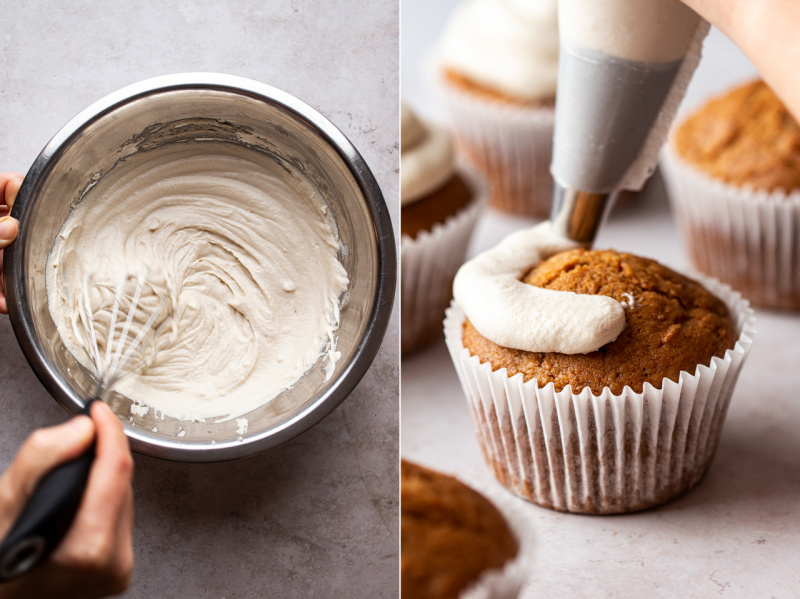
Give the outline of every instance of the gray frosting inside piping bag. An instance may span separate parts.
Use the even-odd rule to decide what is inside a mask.
[[[575,52],[562,47],[560,56],[553,157],[551,171],[556,180],[583,191],[598,193],[608,193],[618,189],[628,169],[636,159],[650,132],[680,68],[682,60],[658,64],[652,64],[622,59],[591,50]]]

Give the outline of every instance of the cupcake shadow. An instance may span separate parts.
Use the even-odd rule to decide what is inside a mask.
[[[715,458],[708,472],[695,488],[684,496],[661,507],[657,511],[668,513],[674,511],[694,511],[742,514],[737,520],[743,529],[752,534],[752,519],[781,515],[782,526],[795,528],[790,533],[800,534],[800,504],[796,499],[800,492],[800,437],[776,434],[760,434],[746,422],[728,423]]]

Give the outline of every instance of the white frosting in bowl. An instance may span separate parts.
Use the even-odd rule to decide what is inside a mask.
[[[134,321],[134,331],[163,299],[166,308],[156,321],[159,327],[151,345],[157,349],[141,372],[121,378],[114,390],[167,416],[183,419],[234,418],[256,409],[296,383],[325,354],[327,376],[331,375],[337,356],[334,333],[339,323],[339,308],[348,284],[347,272],[337,258],[340,245],[334,223],[320,193],[294,169],[254,151],[227,143],[194,142],[178,143],[134,155],[99,182],[73,210],[58,235],[46,265],[49,311],[68,350],[87,367],[89,363],[84,348],[87,343],[80,320],[87,289],[98,342],[103,350],[112,313],[113,291],[125,285],[126,273],[146,280],[141,312]]]
[[[467,0],[454,10],[444,30],[439,47],[439,60],[443,67],[450,68],[477,83],[517,98],[532,100],[554,98],[556,91],[559,41],[558,34],[557,0]]]
[[[524,283],[520,280],[536,265],[554,254],[580,246],[553,232],[550,222],[546,221],[533,227],[512,233],[499,244],[462,265],[454,280],[454,298],[479,333],[499,346],[533,352],[555,352],[567,354],[589,353],[616,339],[626,325],[623,306],[611,297],[545,289]]]
[[[453,176],[455,169],[453,148],[448,134],[443,128],[421,121],[407,105],[403,104],[401,108],[401,205],[405,206],[428,195],[445,184]]]

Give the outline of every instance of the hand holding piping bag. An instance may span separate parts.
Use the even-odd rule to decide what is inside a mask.
[[[800,5],[794,0],[766,0],[757,3],[744,0],[640,0],[633,3],[616,0],[559,0],[559,22],[561,42],[553,163],[554,193],[551,219],[557,232],[586,246],[591,244],[619,189],[639,189],[656,164],[659,151],[699,57],[701,41],[708,27],[699,16],[723,30],[751,58],[763,77],[797,119],[800,115],[800,87],[797,83],[796,66],[800,59],[800,41],[795,33],[800,22]]]
[[[687,5],[730,37],[755,65],[766,82],[781,99],[796,119],[800,120],[800,83],[797,72],[797,66],[800,61],[800,38],[796,35],[800,24],[800,4],[795,0],[760,0],[756,2],[749,0],[681,0]]]

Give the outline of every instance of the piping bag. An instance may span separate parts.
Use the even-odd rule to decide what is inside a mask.
[[[709,29],[709,24],[678,0],[559,0],[560,51],[553,154],[551,173],[554,179],[551,221],[556,233],[585,246],[591,245],[619,190],[639,190],[656,167],[659,151],[665,140],[677,109],[700,59],[702,43]]]

